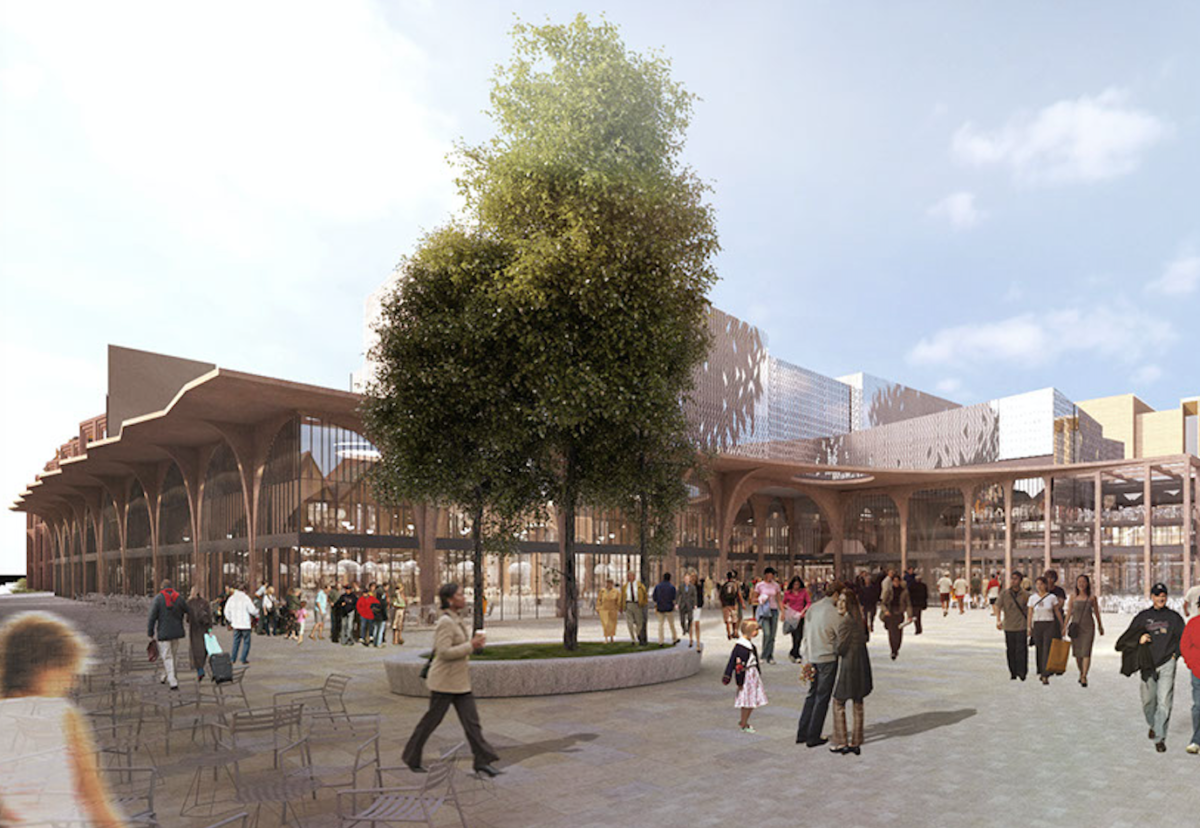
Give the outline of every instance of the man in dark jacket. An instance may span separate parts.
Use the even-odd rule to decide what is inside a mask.
[[[671,573],[664,573],[661,582],[654,588],[651,598],[655,605],[658,622],[658,628],[659,646],[663,645],[664,624],[669,623],[674,645],[680,641],[677,631],[674,610],[675,612],[677,590],[671,582]]]
[[[335,614],[341,619],[340,634],[340,644],[353,646],[354,640],[355,608],[356,598],[351,585],[345,584],[341,595],[335,605]]]
[[[1157,752],[1166,752],[1165,740],[1171,713],[1177,660],[1181,654],[1180,644],[1184,626],[1183,617],[1166,606],[1168,593],[1165,584],[1157,583],[1151,589],[1152,606],[1135,616],[1126,631],[1117,641],[1117,649],[1123,652],[1122,672],[1129,676],[1133,671],[1126,672],[1130,665],[1130,652],[1134,653],[1135,662],[1141,669],[1141,697],[1144,715],[1149,726],[1149,738],[1154,741]]]
[[[157,644],[159,665],[158,674],[160,682],[169,684],[171,690],[179,690],[175,669],[175,660],[179,650],[179,646],[185,635],[183,619],[189,612],[187,604],[173,588],[170,580],[163,580],[160,593],[154,599],[148,619],[148,637]]]
[[[913,577],[909,583],[908,589],[910,597],[912,617],[914,629],[914,635],[919,635],[923,633],[922,622],[922,613],[928,603],[928,587],[923,581],[921,576],[911,572],[910,566],[910,573]]]

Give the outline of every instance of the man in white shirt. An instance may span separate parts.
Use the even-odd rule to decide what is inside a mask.
[[[937,583],[941,605],[943,610],[943,616],[946,617],[949,612],[951,595],[953,588],[953,583],[948,574],[943,574],[939,579]]]
[[[234,632],[234,638],[231,656],[231,661],[236,662],[242,643],[244,646],[241,664],[247,664],[251,643],[251,618],[259,615],[259,611],[245,591],[245,586],[238,586],[227,600],[224,607],[224,616]]]
[[[954,582],[953,587],[956,602],[957,602],[960,614],[964,614],[966,598],[969,588],[969,582],[961,572],[958,577]]]
[[[1184,599],[1184,617],[1187,618],[1194,614],[1200,613],[1200,584],[1195,584],[1186,593]]]
[[[627,581],[622,587],[619,608],[625,616],[628,630],[632,640],[636,644],[643,640],[646,618],[645,612],[648,601],[648,596],[645,586],[637,580],[636,574],[631,571],[627,573]]]

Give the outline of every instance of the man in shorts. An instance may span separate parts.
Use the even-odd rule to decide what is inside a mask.
[[[953,582],[947,573],[943,573],[937,583],[941,606],[943,610],[943,616],[945,617],[949,614],[951,596],[953,588]]]
[[[955,600],[958,605],[960,615],[965,613],[965,605],[969,588],[969,583],[961,572],[953,584],[953,588]]]
[[[734,571],[729,571],[725,581],[718,590],[718,595],[728,639],[732,640],[738,637],[738,631],[742,610],[745,606],[741,586],[738,582]]]
[[[982,581],[979,573],[973,573],[970,579],[970,605],[973,608],[983,608],[982,595]]]
[[[993,572],[986,586],[986,596],[989,608],[994,608],[1000,595],[1001,586],[997,573]]]

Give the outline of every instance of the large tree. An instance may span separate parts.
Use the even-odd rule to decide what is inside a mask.
[[[572,650],[577,644],[578,600],[575,570],[575,518],[580,504],[640,495],[630,482],[640,458],[658,458],[687,436],[680,408],[707,347],[707,292],[716,279],[711,260],[718,248],[712,210],[705,200],[707,186],[682,162],[681,153],[694,98],[671,78],[669,61],[658,54],[641,55],[627,50],[615,26],[605,21],[592,25],[581,15],[568,25],[516,25],[512,62],[498,69],[491,92],[491,113],[498,131],[487,144],[460,147],[460,188],[475,219],[509,256],[496,290],[498,313],[514,324],[528,428],[542,441],[530,457],[563,521],[562,594],[565,645]],[[642,484],[644,498],[665,478],[657,474]]]
[[[520,327],[507,315],[497,297],[498,277],[511,262],[511,247],[487,236],[478,229],[451,225],[423,237],[416,251],[401,264],[403,275],[395,292],[384,301],[380,338],[371,355],[378,365],[378,375],[361,405],[367,432],[382,456],[372,472],[377,490],[386,501],[433,502],[460,508],[470,517],[474,568],[474,625],[477,630],[484,626],[485,546],[502,546],[511,536],[511,523],[540,501],[542,492],[531,457],[539,449],[518,384],[522,372],[520,343],[513,340]]]

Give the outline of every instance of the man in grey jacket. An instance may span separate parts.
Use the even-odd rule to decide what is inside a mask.
[[[844,618],[837,612],[837,600],[844,586],[841,582],[835,581],[828,586],[826,596],[812,605],[805,615],[805,627],[800,652],[805,663],[804,670],[810,681],[809,689],[798,725],[797,743],[803,743],[810,748],[817,747],[828,742],[821,735],[831,699],[837,670],[837,631]]]
[[[172,587],[171,581],[163,580],[160,593],[154,599],[148,620],[148,637],[157,642],[159,661],[158,675],[160,682],[168,683],[171,690],[179,690],[175,670],[175,659],[178,653],[179,644],[185,636],[183,619],[188,613],[187,603]]]

